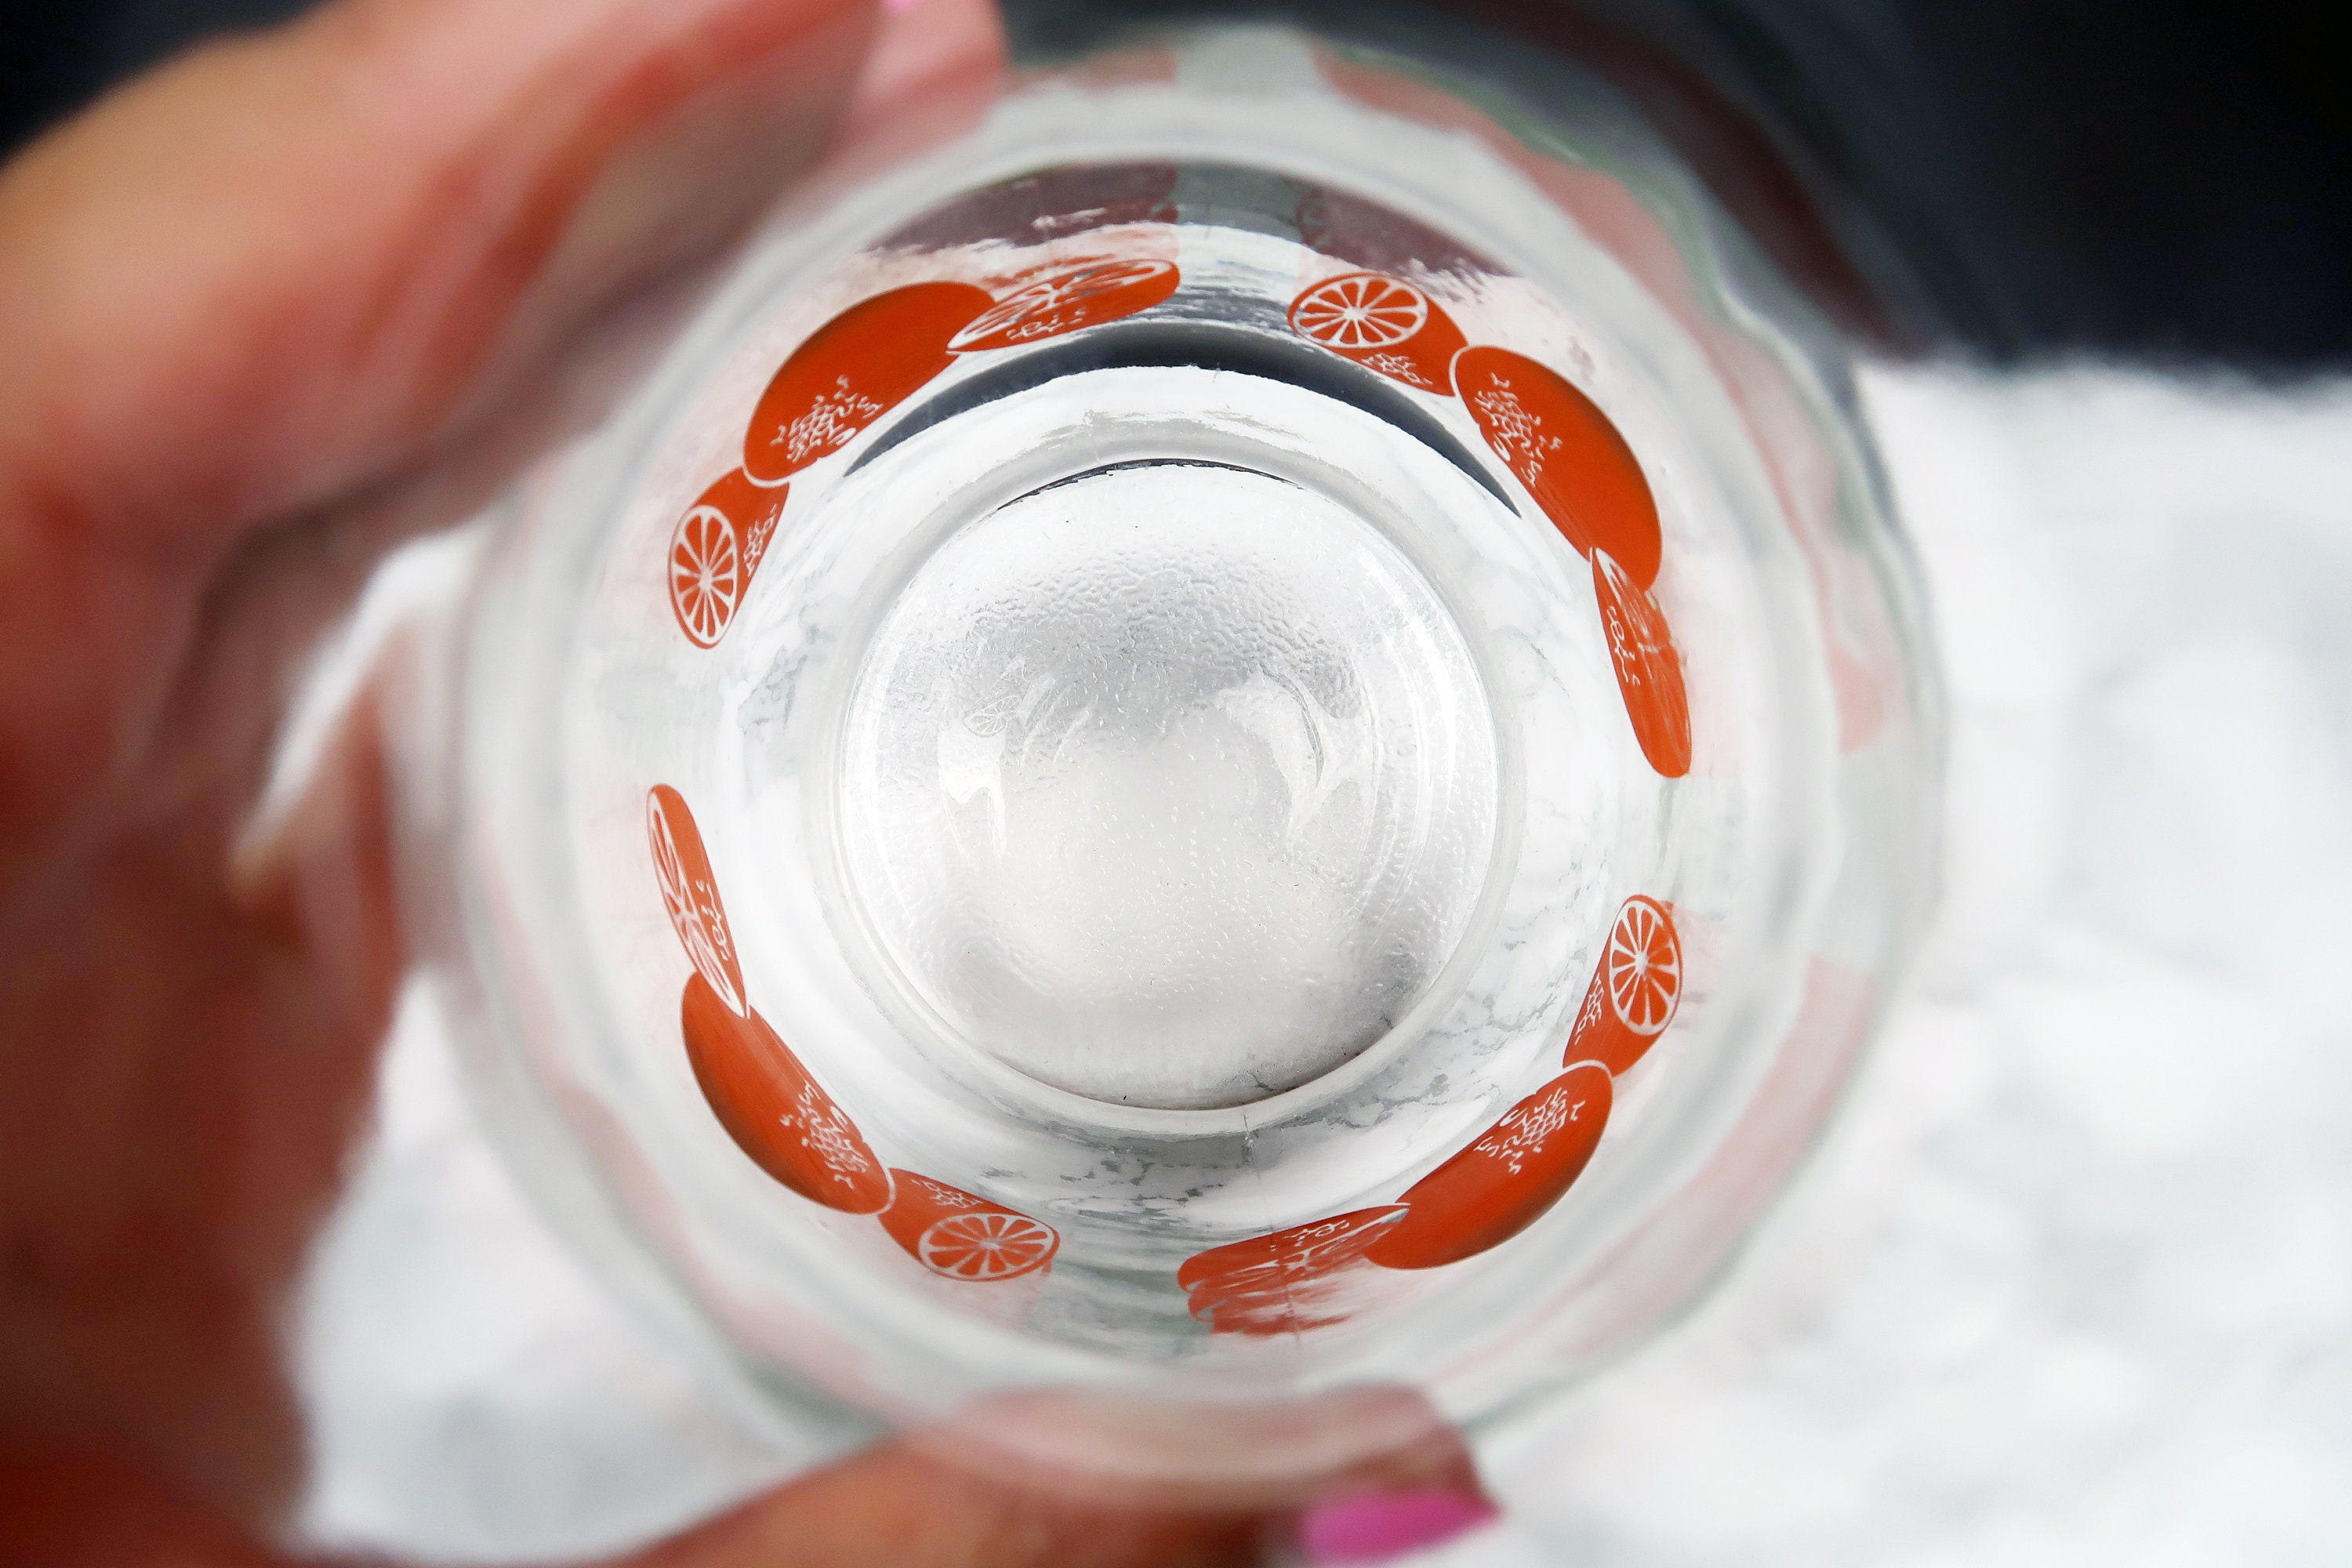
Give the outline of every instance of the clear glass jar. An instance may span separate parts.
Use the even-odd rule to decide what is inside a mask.
[[[1811,1143],[1898,974],[1930,896],[1939,723],[1919,593],[1844,381],[1844,349],[1643,125],[1597,80],[1529,119],[1424,69],[1277,30],[1213,29],[1031,78],[958,139],[790,205],[619,411],[506,503],[457,631],[429,662],[404,795],[412,907],[489,1121],[526,1183],[602,1272],[781,1423],[879,1419],[1068,1469],[1194,1482],[1313,1472],[1409,1439],[1432,1418],[1486,1433],[1669,1320],[1720,1268]]]

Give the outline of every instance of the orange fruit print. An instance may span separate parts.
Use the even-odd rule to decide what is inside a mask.
[[[1563,1058],[1563,1064],[1597,1059],[1613,1075],[1628,1070],[1672,1021],[1678,1007],[1684,982],[1681,944],[1669,908],[1656,900],[1635,895],[1622,904],[1575,1022]]]
[[[755,1010],[740,1016],[723,1004],[699,973],[688,978],[681,1002],[681,1025],[690,1066],[709,1108],[739,1148],[773,1179],[802,1196],[843,1213],[878,1213],[891,1201],[891,1180],[854,1123],[807,1072],[796,1057]]]
[[[1290,326],[1301,336],[1405,384],[1443,395],[1453,391],[1451,366],[1466,340],[1452,319],[1422,290],[1402,280],[1379,272],[1357,272],[1328,279],[1302,289],[1287,310]]]
[[[1188,1259],[1178,1270],[1178,1283],[1188,1290],[1192,1315],[1211,1324],[1213,1331],[1265,1334],[1290,1332],[1342,1320],[1346,1313],[1315,1301],[1317,1282],[1360,1260],[1371,1244],[1407,1212],[1401,1205],[1388,1205],[1357,1211],[1208,1249]]]
[[[1477,1255],[1518,1234],[1552,1206],[1580,1175],[1597,1147],[1612,1105],[1612,1077],[1597,1061],[1575,1065],[1509,1110],[1490,1131],[1417,1183],[1399,1199],[1409,1210],[1403,1219],[1386,1229],[1365,1255],[1374,1264],[1401,1270],[1439,1267]]]
[[[1360,1210],[1207,1249],[1192,1257],[1178,1269],[1178,1283],[1188,1291],[1213,1288],[1263,1289],[1335,1269],[1357,1259],[1404,1210],[1397,1204]]]
[[[1234,1333],[1250,1337],[1272,1337],[1296,1334],[1345,1321],[1350,1314],[1343,1308],[1317,1302],[1311,1282],[1294,1291],[1242,1293],[1232,1295],[1205,1293],[1194,1296],[1190,1308],[1193,1317],[1208,1324],[1213,1334]]]
[[[1093,262],[1024,284],[976,317],[950,341],[949,347],[958,353],[973,353],[1027,344],[1129,316],[1162,302],[1173,293],[1181,281],[1178,267],[1166,260],[1133,258]]]
[[[647,830],[655,867],[667,912],[696,970],[727,1007],[740,1015],[749,1011],[738,953],[717,890],[709,859],[691,812],[674,787],[656,784],[647,795]]]
[[[782,365],[761,397],[745,437],[743,469],[757,484],[773,485],[845,446],[883,414],[934,378],[952,362],[948,342],[993,302],[987,291],[971,284],[927,281],[887,291],[848,308],[814,332]]]
[[[1624,704],[1638,742],[1650,765],[1664,777],[1687,775],[1692,763],[1692,732],[1681,661],[1662,610],[1606,551],[1596,549],[1591,553],[1592,574],[1605,635]]]
[[[1662,542],[1655,500],[1636,458],[1612,422],[1585,395],[1549,367],[1505,349],[1479,346],[1464,349],[1453,363],[1453,384],[1488,442],[1570,544],[1583,555],[1605,549],[1640,588],[1654,584],[1662,560]]]
[[[890,1172],[895,1194],[880,1222],[898,1245],[935,1274],[961,1281],[983,1282],[1013,1279],[1047,1268],[1059,1245],[1058,1232],[1041,1222],[917,1173],[895,1169]]]
[[[728,628],[776,530],[790,487],[760,488],[737,468],[711,485],[677,521],[669,544],[668,587],[672,607],[681,630],[698,647],[714,647]]]

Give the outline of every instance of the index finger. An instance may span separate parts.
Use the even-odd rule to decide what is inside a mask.
[[[685,252],[713,243],[824,147],[849,102],[877,22],[872,0],[339,0],[287,29],[209,47],[124,88],[0,168],[0,870],[41,844],[84,787],[132,758],[198,634],[204,584],[254,531],[420,468],[515,393],[614,293]]]

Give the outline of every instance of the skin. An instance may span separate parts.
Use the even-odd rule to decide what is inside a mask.
[[[591,416],[625,360],[611,323],[661,321],[660,279],[722,243],[789,171],[866,158],[954,127],[1002,70],[1001,30],[985,0],[929,0],[885,18],[856,0],[338,0],[289,28],[203,49],[121,89],[0,168],[0,1562],[258,1565],[302,1479],[302,1424],[285,1363],[284,1315],[307,1248],[369,1123],[378,1051],[404,960],[391,908],[382,763],[364,693],[289,807],[254,819],[283,711],[305,656],[392,543],[466,514],[553,435]],[[1139,1564],[1252,1562],[1283,1511],[1264,1497],[1224,1505],[1059,1496],[898,1443],[799,1480],[628,1563],[677,1568],[758,1563]],[[1460,1450],[1441,1439],[1322,1487],[1464,1481]]]

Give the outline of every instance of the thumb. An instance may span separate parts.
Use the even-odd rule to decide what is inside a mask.
[[[1257,1514],[1087,1506],[980,1479],[897,1444],[884,1446],[790,1484],[668,1542],[604,1563],[602,1568],[748,1568],[787,1563],[802,1568],[1244,1568],[1261,1560],[1268,1523]],[[268,1547],[226,1518],[112,1455],[89,1450],[9,1451],[0,1447],[0,1563],[39,1563],[44,1568],[302,1568],[299,1561]]]

